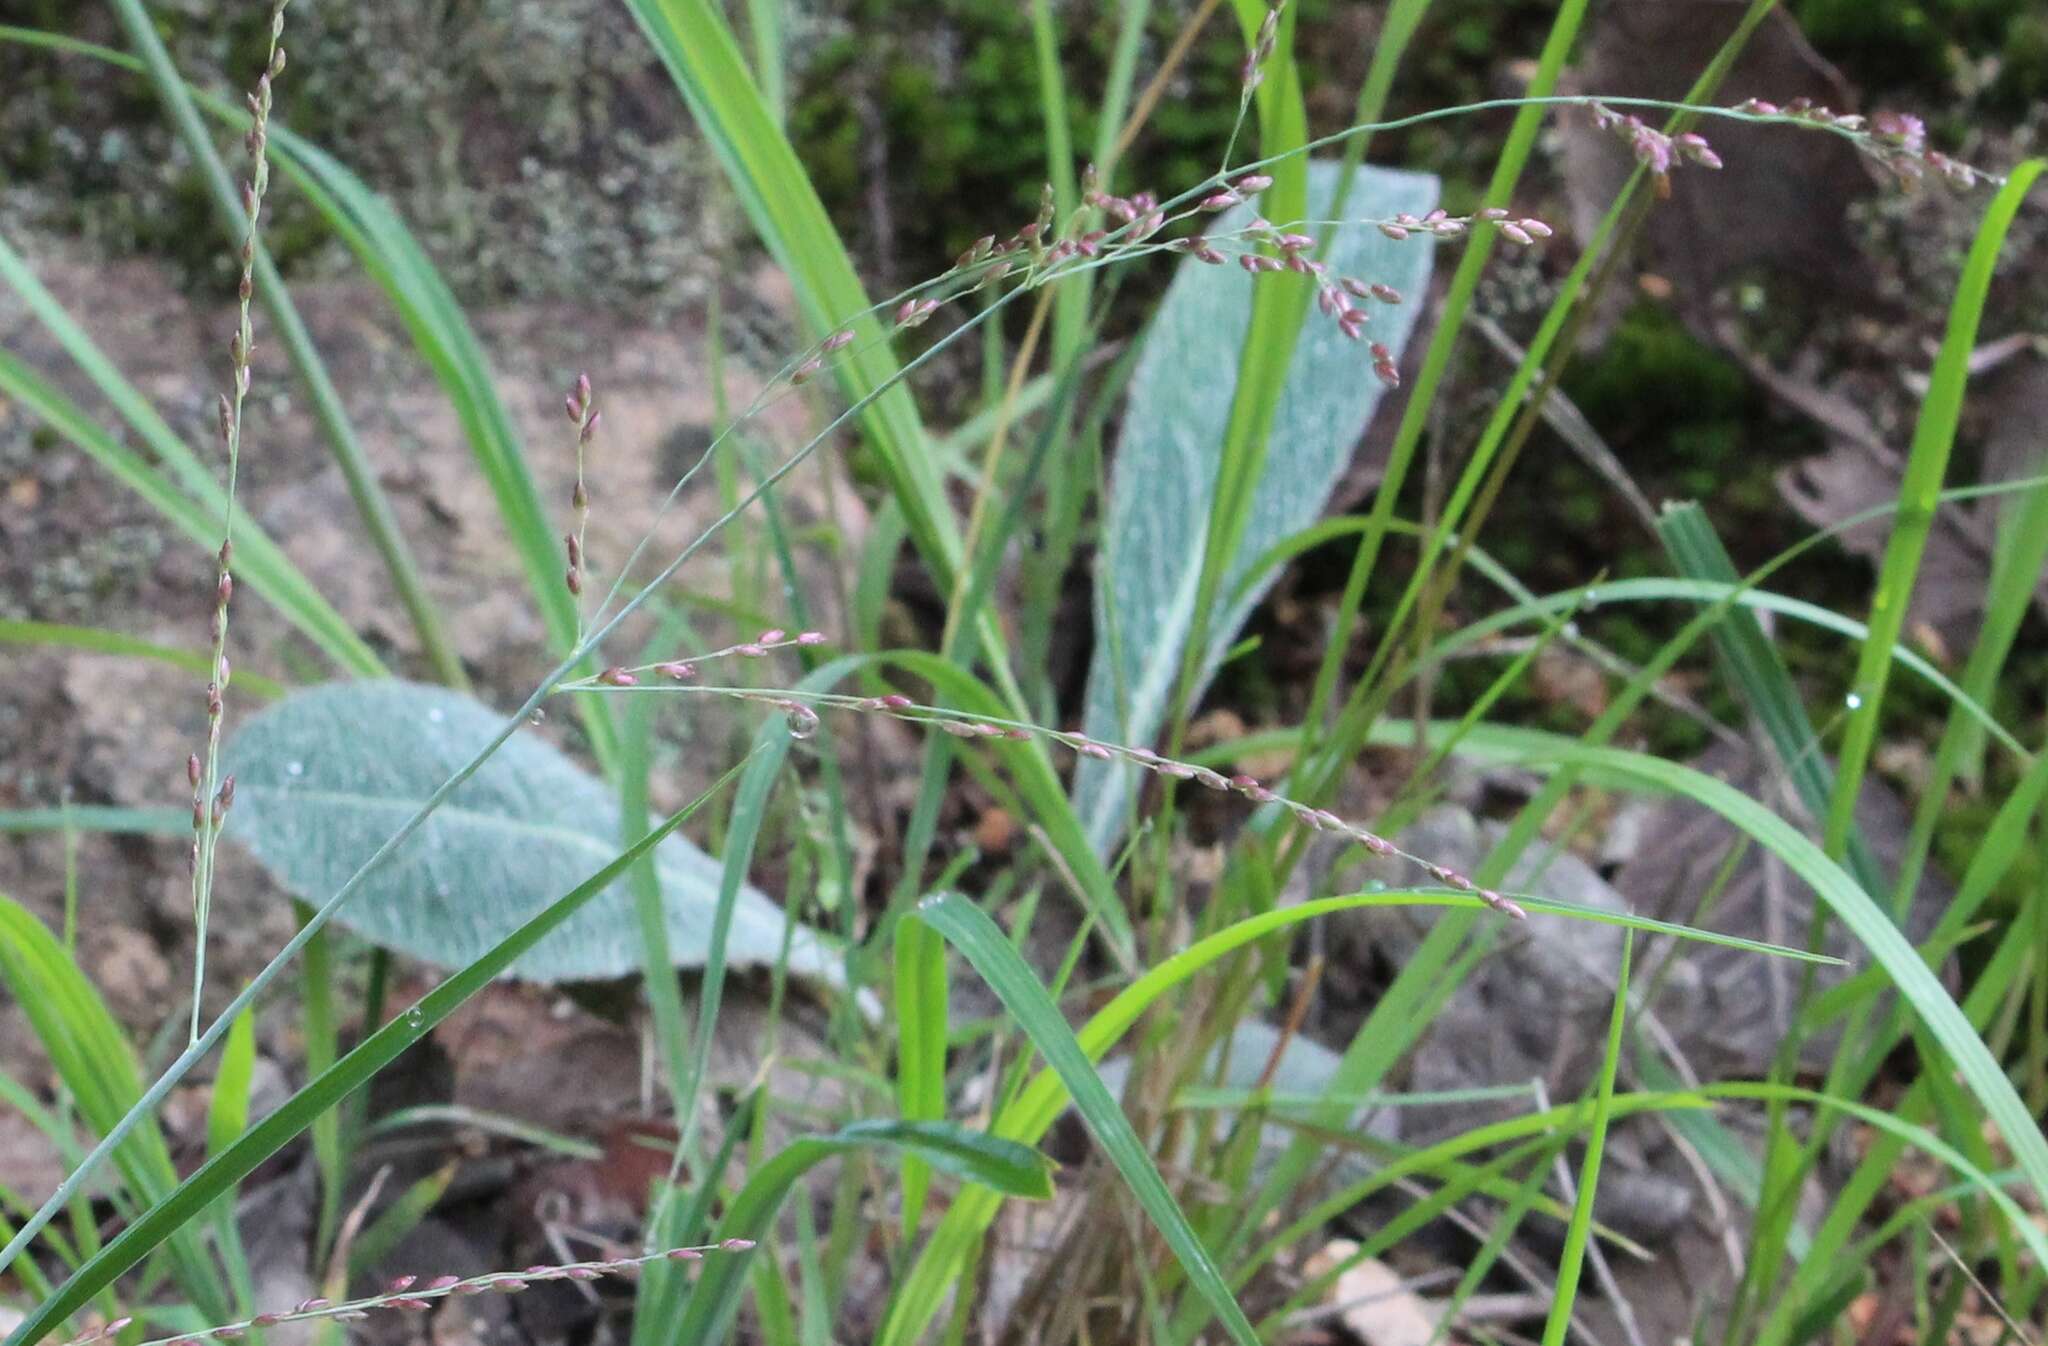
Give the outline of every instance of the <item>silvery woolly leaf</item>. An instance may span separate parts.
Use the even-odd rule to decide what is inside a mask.
[[[1252,304],[1254,278],[1234,266],[1214,267],[1188,258],[1182,264],[1149,331],[1133,377],[1108,493],[1094,654],[1087,687],[1085,733],[1112,741],[1149,746],[1167,710],[1190,632],[1219,460]],[[1222,596],[1228,598],[1261,552],[1315,521],[1384,394],[1363,342],[1353,343],[1311,306],[1294,353],[1238,553],[1223,573]],[[1434,240],[1424,232],[1395,243],[1370,225],[1354,223],[1336,231],[1328,260],[1334,273],[1393,286],[1404,302],[1390,306],[1373,299],[1366,339],[1386,344],[1397,363],[1416,322],[1431,272]],[[1124,764],[1083,760],[1076,775],[1075,802],[1091,842],[1105,854],[1120,836],[1136,769]],[[1341,216],[1385,218],[1403,210],[1421,216],[1436,206],[1439,182],[1431,175],[1362,167]],[[1205,685],[1273,577],[1267,576],[1214,616],[1199,678]],[[1318,161],[1309,167],[1309,200],[1316,219],[1328,218],[1341,166]],[[1217,233],[1248,223],[1250,210],[1242,207],[1222,217]]]
[[[228,744],[225,766],[237,776],[236,798],[225,835],[250,851],[291,893],[316,904],[329,898],[438,786],[495,736],[504,718],[467,695],[393,680],[329,684],[299,692],[250,719]],[[610,790],[541,738],[522,729],[492,755],[338,913],[336,920],[374,944],[449,968],[467,965],[527,919],[617,856],[622,847],[618,801]],[[508,975],[543,983],[625,976],[641,969],[630,886],[621,879],[512,965]],[[656,849],[672,954],[679,967],[705,961],[721,865],[679,835]],[[781,954],[786,922],[779,907],[751,885],[740,890],[729,937],[728,960],[733,967],[773,963]],[[792,941],[790,967],[809,976],[835,976],[839,957],[816,932],[799,926]]]

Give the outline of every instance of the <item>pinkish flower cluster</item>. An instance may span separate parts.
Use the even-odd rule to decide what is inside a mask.
[[[1800,97],[1781,107],[1761,99],[1748,99],[1734,110],[1757,116],[1783,117],[1847,133],[1858,149],[1882,165],[1908,190],[1919,185],[1929,170],[1959,189],[1974,187],[1979,174],[1972,167],[1940,152],[1927,148],[1925,122],[1913,115],[1885,110],[1870,117],[1839,113]]]
[[[1236,254],[1239,265],[1254,276],[1286,270],[1316,279],[1318,308],[1349,340],[1362,341],[1369,316],[1368,308],[1354,301],[1372,300],[1395,306],[1404,298],[1394,287],[1349,276],[1332,275],[1327,264],[1310,255],[1318,242],[1312,235],[1278,228],[1263,218],[1256,218],[1241,232],[1244,239],[1272,248],[1272,253],[1246,252]],[[1401,242],[1419,231],[1446,238],[1459,237],[1478,224],[1494,224],[1512,241],[1526,246],[1553,234],[1549,226],[1534,217],[1514,218],[1505,209],[1489,208],[1470,216],[1454,217],[1439,208],[1422,217],[1404,212],[1385,220],[1373,221],[1387,238]],[[1204,210],[1225,210],[1272,184],[1263,174],[1245,177],[1199,203]],[[1200,235],[1168,245],[1212,265],[1222,265],[1228,258],[1208,239]],[[1390,388],[1400,386],[1398,369],[1384,343],[1370,343],[1375,375]]]
[[[897,301],[892,318],[897,331],[923,326],[949,298],[991,285],[1020,270],[1028,286],[1049,281],[1063,262],[1104,257],[1126,248],[1136,251],[1168,225],[1248,204],[1274,184],[1271,175],[1251,171],[1221,183],[1188,208],[1169,214],[1151,190],[1123,196],[1101,190],[1092,164],[1081,178],[1082,204],[1057,231],[1054,193],[1045,187],[1037,216],[1006,239],[983,235],[959,255],[947,272],[922,290],[943,286],[943,294],[912,293]],[[1257,217],[1224,236],[1203,231],[1152,246],[1189,255],[1209,265],[1224,265],[1234,255],[1239,266],[1253,275],[1290,271],[1316,280],[1319,308],[1350,340],[1364,341],[1368,310],[1355,301],[1403,302],[1392,286],[1330,274],[1327,264],[1313,256],[1317,238]],[[1388,239],[1402,241],[1417,233],[1453,239],[1482,224],[1492,224],[1509,240],[1526,246],[1553,234],[1548,224],[1495,207],[1462,217],[1442,210],[1355,222],[1377,226]],[[811,350],[793,369],[788,382],[800,386],[818,373],[832,354],[853,342],[853,332],[842,329]],[[1399,386],[1399,373],[1384,344],[1370,343],[1375,374],[1390,387]]]
[[[1623,114],[1597,101],[1592,104],[1595,126],[1616,136],[1628,145],[1634,157],[1662,183],[1666,182],[1671,169],[1687,161],[1716,171],[1724,165],[1704,137],[1690,132],[1672,136],[1650,126],[1634,115]]]
[[[693,1262],[712,1252],[743,1253],[756,1247],[754,1240],[730,1237],[715,1245],[676,1248],[654,1253],[600,1261],[530,1266],[518,1272],[496,1272],[465,1278],[449,1275],[427,1278],[411,1275],[396,1277],[381,1294],[335,1303],[325,1298],[302,1299],[289,1310],[261,1313],[247,1320],[148,1342],[142,1346],[198,1346],[202,1343],[241,1339],[246,1333],[288,1323],[319,1320],[346,1322],[361,1321],[377,1310],[427,1310],[438,1300],[450,1297],[523,1291],[534,1283],[559,1280],[592,1281],[633,1271],[651,1262]],[[82,1346],[112,1339],[134,1322],[130,1317],[120,1317],[71,1339],[65,1346]]]
[[[1268,8],[1240,70],[1241,86],[1241,98],[1249,98],[1263,80],[1265,63],[1272,56],[1277,44],[1277,32],[1285,0],[1268,0]]]
[[[671,660],[633,668],[611,666],[595,676],[594,683],[609,687],[631,687],[639,685],[643,675],[654,674],[679,682],[693,681],[698,675],[700,662],[732,657],[760,658],[784,649],[818,646],[827,643],[828,637],[820,631],[806,631],[792,637],[778,627],[761,633],[752,640],[735,644],[688,660]]]

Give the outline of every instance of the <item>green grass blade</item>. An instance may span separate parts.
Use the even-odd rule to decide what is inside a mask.
[[[678,1149],[687,1153],[702,1110],[696,1096],[708,1071],[726,971],[728,941],[739,894],[745,883],[773,788],[785,762],[792,741],[788,726],[777,718],[763,724],[741,775],[721,851],[721,879],[702,976],[688,1075],[678,1093],[693,1105],[682,1124],[683,1140]]]
[[[1983,703],[1990,700],[2024,618],[2031,610],[2036,583],[2048,558],[2048,480],[2037,480],[2015,504],[1995,555],[1985,603],[1985,614],[1959,681],[1965,695]],[[1950,788],[1959,775],[1980,779],[1985,729],[1963,718],[1958,705],[1945,725],[1905,846],[1893,890],[1893,911],[1903,910],[1907,895],[1915,891],[1934,836],[1950,797]]]
[[[1315,678],[1300,746],[1304,761],[1322,728],[1361,603],[1398,496],[1402,490],[1494,242],[1493,231],[1481,231],[1470,238],[1438,311],[1436,325],[1402,415],[1370,515],[1373,525],[1360,539],[1339,608],[1338,622]],[[1544,117],[1543,108],[1530,106],[1517,113],[1484,194],[1483,205],[1509,208]],[[1535,98],[1553,92],[1585,15],[1586,0],[1562,0],[1526,93]]]
[[[963,897],[946,895],[921,902],[918,915],[954,943],[999,997],[1065,1085],[1094,1135],[1178,1258],[1192,1282],[1239,1346],[1258,1346],[1257,1335],[1118,1104],[1101,1079],[1089,1057],[1034,974],[992,919]]]
[[[354,432],[341,399],[261,239],[255,239],[256,294],[272,318],[274,335],[296,369],[371,541],[437,675],[451,686],[466,687],[468,681],[375,471]],[[241,249],[248,228],[239,190],[214,145],[183,79],[179,76],[154,22],[140,0],[112,0],[113,8],[144,64],[145,72],[177,134],[192,157],[222,225],[228,249]]]
[[[1544,1346],[1562,1346],[1570,1323],[1591,1230],[1596,1191],[1613,1100],[1616,1073],[1621,1055],[1634,936],[1632,931],[1625,937],[1603,1064],[1597,1088],[1593,1118],[1582,1163],[1577,1198],[1567,1230],[1555,1290],[1543,1337]]]
[[[737,767],[587,880],[530,919],[481,958],[451,976],[304,1087],[154,1204],[68,1279],[55,1296],[41,1304],[6,1338],[6,1346],[24,1346],[38,1341],[66,1317],[168,1238],[177,1238],[199,1214],[325,1113],[366,1083],[569,916],[623,875],[632,865],[739,774]]]
[[[77,1107],[78,1116],[98,1135],[109,1135],[143,1091],[138,1061],[121,1027],[60,940],[20,904],[0,894],[0,982],[6,985]],[[143,1201],[155,1200],[177,1187],[176,1171],[161,1129],[153,1125],[133,1128],[112,1154],[126,1192]],[[202,1246],[198,1225],[182,1223],[169,1231],[171,1258],[181,1288],[207,1313],[223,1318],[233,1307]],[[88,1301],[83,1295],[43,1317],[51,1329]]]
[[[1510,737],[1535,751],[1521,760],[1599,769],[1611,777],[1685,796],[1718,814],[1777,857],[1814,891],[1884,970],[1935,1039],[2014,1153],[2015,1161],[2034,1189],[2048,1199],[2048,1141],[1993,1055],[1936,976],[1888,915],[1843,869],[1789,823],[1726,782],[1685,766],[1627,750],[1592,746],[1557,736],[1524,731]],[[1943,1062],[1927,1061],[1924,1069],[1947,1069]]]
[[[1825,815],[1830,787],[1824,759],[1815,749],[1818,737],[1784,660],[1752,614],[1740,607],[1726,613],[1712,635],[1716,652],[1729,679],[1761,727],[1807,811],[1817,817]],[[1666,505],[1656,523],[1657,532],[1675,567],[1687,578],[1735,585],[1741,577],[1702,508],[1691,502]],[[1851,830],[1846,847],[1850,871],[1869,893],[1884,891],[1883,873],[1859,831]]]
[[[348,1253],[348,1273],[351,1278],[362,1276],[374,1269],[438,1204],[458,1171],[458,1164],[451,1162],[412,1183],[359,1234]]]
[[[97,628],[0,618],[0,644],[59,647],[113,656],[154,660],[196,675],[207,675],[211,665],[210,652],[165,646],[120,633]],[[234,687],[266,700],[281,697],[287,689],[275,680],[249,672],[237,665],[234,671]]]
[[[1179,721],[1196,694],[1209,647],[1213,608],[1250,516],[1254,493],[1266,463],[1269,439],[1314,286],[1304,283],[1254,286],[1250,324],[1245,334],[1207,522],[1190,628],[1182,654],[1171,722]],[[1276,220],[1302,219],[1308,216],[1308,160],[1297,152],[1307,141],[1306,113],[1292,47],[1296,11],[1284,8],[1255,98],[1262,156],[1290,155],[1271,169],[1272,185],[1259,197],[1258,208]],[[1261,0],[1232,0],[1248,45],[1272,11]]]
[[[209,550],[217,547],[224,519],[221,489],[206,476],[191,452],[60,308],[4,239],[0,239],[0,276],[58,336],[75,361],[178,480],[174,482],[139,453],[118,443],[42,376],[8,352],[0,350],[0,388],[132,490],[188,537]],[[357,676],[386,676],[386,670],[368,646],[267,536],[245,518],[237,528],[237,576],[303,633],[339,668]]]
[[[898,1033],[896,1080],[899,1115],[908,1120],[936,1120],[944,1118],[948,1017],[948,997],[943,940],[928,926],[917,920],[898,920],[894,937],[895,1017]],[[930,1175],[922,1159],[906,1154],[901,1181],[902,1222],[906,1239],[911,1238],[920,1224]]]
[[[1677,601],[1724,607],[1739,607],[1790,618],[1861,642],[1869,638],[1870,626],[1819,605],[1756,587],[1758,574],[1738,583],[1701,579],[1631,579],[1585,586],[1534,598],[1492,614],[1435,641],[1430,653],[1439,659],[1471,649],[1492,635],[1525,622],[1544,620],[1596,596],[1601,605],[1659,601]],[[1993,717],[1987,703],[1957,684],[1934,664],[1902,642],[1893,643],[1894,659],[1951,702],[1956,712],[1978,726],[2023,762],[2032,756],[2011,731]],[[1725,613],[1716,612],[1716,622],[1725,620]]]
[[[941,592],[952,592],[964,558],[963,543],[910,392],[896,380],[899,368],[837,231],[750,75],[730,28],[709,0],[626,0],[629,7],[669,71],[764,244],[792,281],[805,322],[817,336],[851,329],[855,340],[830,367],[848,402],[864,405],[858,418],[894,496],[902,506],[909,532]],[[1016,701],[997,625],[986,615],[975,627],[1007,700]]]
[[[214,1081],[207,1114],[207,1151],[209,1155],[221,1153],[247,1128],[256,1052],[253,1012],[246,1010],[233,1022],[224,1044],[222,1057]]]
[[[301,978],[301,1034],[304,1045],[304,1066],[307,1077],[317,1077],[331,1067],[339,1054],[339,1032],[337,1024],[331,935],[319,930],[307,944]],[[312,1265],[327,1267],[333,1240],[338,1230],[347,1171],[341,1110],[323,1114],[312,1123],[311,1140],[319,1199],[314,1222]],[[312,917],[312,907],[296,899],[292,908],[301,927]]]
[[[1947,328],[1918,417],[1901,488],[1897,519],[1885,553],[1871,607],[1871,638],[1865,645],[1850,686],[1851,707],[1839,752],[1839,765],[1825,833],[1825,849],[1830,856],[1843,853],[1877,728],[1897,637],[1902,630],[1959,422],[1977,332],[2005,236],[2024,198],[2048,162],[2036,159],[2018,164],[1987,210],[1973,241],[1950,310]]]
[[[698,1096],[708,1071],[726,973],[728,941],[738,896],[750,867],[770,794],[786,760],[791,740],[787,725],[777,718],[763,724],[741,778],[723,841],[721,878],[701,980],[695,1022],[681,1077],[672,1086],[682,1112],[678,1117],[679,1137],[669,1179],[649,1220],[649,1232],[660,1232],[677,1197],[675,1180],[683,1164],[692,1160],[704,1106]],[[655,1342],[662,1325],[674,1320],[673,1306],[682,1290],[672,1269],[664,1267],[645,1274],[636,1290],[635,1343]]]
[[[832,1136],[798,1139],[753,1172],[731,1203],[717,1230],[719,1239],[758,1240],[765,1236],[791,1188],[804,1173],[827,1158],[872,1146],[896,1147],[915,1153],[932,1166],[953,1173],[996,1193],[1039,1199],[1051,1197],[1050,1162],[1027,1145],[945,1123],[881,1120],[850,1124]],[[668,1340],[715,1346],[729,1333],[752,1252],[742,1251],[707,1262],[696,1284],[686,1314]]]
[[[112,806],[71,805],[55,808],[0,811],[0,833],[45,831],[74,829],[83,832],[180,838],[189,837],[191,829],[189,808],[127,808]]]
[[[1397,890],[1351,897],[1314,900],[1244,918],[1200,940],[1144,972],[1096,1013],[1076,1036],[1088,1060],[1100,1060],[1160,998],[1230,954],[1258,940],[1323,916],[1373,905],[1475,903],[1468,895],[1417,890]],[[968,1251],[993,1221],[999,1202],[987,1194],[968,1191],[958,1197],[895,1294],[879,1340],[887,1346],[906,1346],[920,1338]],[[1028,1144],[1037,1142],[1071,1100],[1061,1074],[1047,1067],[1031,1079],[999,1113],[993,1131]],[[1526,743],[1516,760],[1537,760],[1548,740],[1539,736]],[[1579,909],[1560,908],[1559,914],[1580,916]],[[1788,949],[1789,956],[1808,956]]]

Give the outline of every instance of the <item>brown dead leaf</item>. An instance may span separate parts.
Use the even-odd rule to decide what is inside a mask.
[[[1016,831],[1015,821],[1007,811],[998,807],[991,807],[981,815],[974,829],[974,838],[976,846],[985,853],[991,855],[1001,855],[1007,853],[1013,843]]]

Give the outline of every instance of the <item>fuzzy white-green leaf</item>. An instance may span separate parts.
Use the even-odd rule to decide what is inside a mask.
[[[449,777],[497,733],[503,718],[467,695],[393,680],[325,685],[293,695],[249,721],[227,747],[227,764],[238,784],[225,835],[249,850],[292,893],[312,902],[326,898]],[[616,797],[537,733],[522,731],[491,756],[376,874],[336,919],[373,943],[443,966],[463,967],[616,855],[621,831]],[[599,895],[513,964],[507,975],[543,982],[617,977],[639,970],[636,927],[629,888],[622,881]],[[672,956],[679,967],[703,964],[721,875],[718,862],[678,835],[656,850]],[[727,962],[740,966],[773,963],[780,954],[786,922],[777,904],[748,886],[739,893],[729,939]],[[828,976],[837,958],[813,931],[798,929],[790,954],[794,971]]]
[[[1193,623],[1206,526],[1256,283],[1298,283],[1291,275],[1254,278],[1235,266],[1216,267],[1184,260],[1150,329],[1134,375],[1110,485],[1103,558],[1105,582],[1096,617],[1096,645],[1087,688],[1085,732],[1114,741],[1149,744],[1167,710]],[[1333,322],[1310,310],[1276,412],[1265,465],[1235,557],[1223,571],[1222,593],[1234,593],[1254,557],[1316,519],[1384,394],[1364,345],[1344,338]],[[1369,225],[1353,223],[1336,230],[1326,260],[1334,273],[1393,286],[1404,298],[1398,306],[1361,300],[1372,312],[1366,340],[1384,342],[1397,360],[1416,322],[1432,266],[1432,239],[1421,232],[1397,244]],[[1368,167],[1359,171],[1343,213],[1349,219],[1427,213],[1438,201],[1438,181],[1430,175]],[[1081,763],[1074,796],[1092,844],[1105,851],[1119,834],[1134,768],[1091,760]],[[1272,581],[1268,577],[1239,594],[1211,621],[1200,681],[1211,677],[1240,627]],[[1334,162],[1309,167],[1309,200],[1317,218],[1328,218],[1341,168]],[[1249,222],[1248,208],[1224,215],[1212,232],[1220,235]]]

